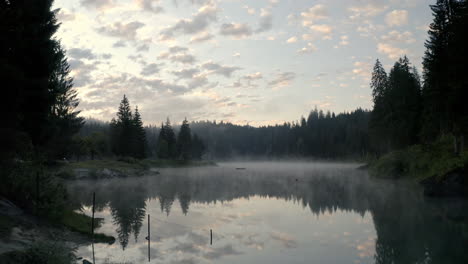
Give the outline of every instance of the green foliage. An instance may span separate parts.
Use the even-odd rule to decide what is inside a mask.
[[[85,235],[91,238],[93,237],[91,232],[92,226],[92,218],[86,215],[82,214],[69,210],[65,210],[61,219],[60,223],[71,230]],[[99,242],[109,243],[111,244],[115,241],[114,237],[99,233],[94,233],[94,241]],[[94,229],[98,228],[102,225],[103,219],[101,218],[94,218]]]
[[[68,247],[62,243],[52,242],[37,242],[34,244],[25,251],[18,251],[10,252],[0,255],[0,262],[6,264],[32,264],[30,263],[39,264],[71,264],[75,263],[76,258],[74,255],[73,250]]]
[[[205,145],[201,139],[199,138],[197,134],[195,134],[193,135],[192,146],[192,151],[191,155],[193,159],[197,160],[201,160],[204,153],[205,153],[206,149]]]
[[[32,211],[37,215],[51,219],[58,219],[61,215],[61,213],[65,207],[67,198],[66,191],[62,184],[56,180],[53,174],[48,172],[44,166],[37,162],[15,161],[8,162],[6,161],[2,163],[2,169],[0,172],[2,180],[0,187],[0,194],[14,201],[20,206],[28,209]]]
[[[165,159],[176,159],[177,157],[177,146],[175,134],[172,128],[169,118],[168,117],[165,124],[161,124],[161,128],[158,139],[158,148],[157,150],[158,158]]]
[[[419,75],[415,69],[410,66],[410,63],[406,56],[397,61],[392,68],[388,77],[380,62],[377,60],[373,70],[371,85],[374,103],[374,107],[369,124],[371,131],[372,142],[378,153],[384,153],[388,151],[403,148],[418,142],[420,115],[422,105],[421,100]]]
[[[192,157],[192,137],[190,127],[187,120],[185,119],[182,124],[178,135],[177,142],[177,148],[178,156],[184,160],[190,160]]]
[[[146,146],[146,137],[141,118],[137,107],[133,115],[131,111],[129,102],[126,96],[124,95],[119,107],[117,118],[112,120],[110,126],[110,134],[112,150],[113,153],[119,156],[128,156],[141,159],[146,157],[145,144]]]
[[[461,156],[454,155],[452,147],[452,137],[446,136],[433,143],[429,144],[412,146],[405,149],[391,152],[383,156],[370,164],[370,171],[372,176],[386,178],[394,178],[405,177],[412,178],[419,181],[431,177],[435,177],[439,179],[451,171],[468,166],[468,152],[464,152]]]
[[[431,8],[433,12],[434,19],[430,26],[429,33],[429,39],[425,42],[426,50],[423,60],[424,72],[424,84],[422,92],[424,100],[424,119],[422,133],[423,138],[427,141],[431,141],[438,136],[448,133],[452,133],[459,141],[463,141],[463,136],[468,133],[468,109],[466,106],[466,99],[468,96],[468,77],[466,73],[466,59],[468,55],[465,47],[468,40],[466,33],[466,29],[468,25],[468,1],[438,0]],[[461,146],[455,145],[455,152],[459,152]]]
[[[5,115],[0,131],[6,142],[18,139],[17,134],[25,135],[28,139],[23,139],[24,142],[30,142],[35,149],[46,155],[48,159],[52,159],[63,156],[67,151],[67,147],[73,134],[77,132],[81,124],[81,118],[77,117],[78,112],[74,110],[78,104],[76,93],[72,87],[72,80],[69,76],[69,68],[65,54],[58,40],[53,37],[59,26],[56,17],[56,11],[51,10],[53,0],[43,0],[32,4],[26,1],[0,1],[0,27],[2,31],[2,37],[0,43],[0,79],[2,79],[2,86],[5,87],[3,97],[9,99],[2,102],[3,112],[10,113]],[[2,153],[12,152],[17,157],[23,155],[14,144],[2,144]]]

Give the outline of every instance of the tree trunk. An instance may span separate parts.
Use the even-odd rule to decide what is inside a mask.
[[[456,135],[453,135],[454,143],[454,153],[457,157],[459,155],[459,151],[458,146],[459,148],[458,140]]]

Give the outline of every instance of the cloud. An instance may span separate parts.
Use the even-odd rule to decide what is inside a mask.
[[[282,73],[278,73],[275,79],[274,79],[268,83],[268,85],[276,89],[277,88],[286,87],[284,86],[289,86],[294,79],[295,79],[296,75],[294,72],[284,72]]]
[[[368,3],[361,6],[353,6],[348,8],[348,11],[352,13],[349,18],[353,20],[364,19],[366,19],[370,17],[374,17],[380,14],[385,11],[388,7],[382,3],[378,1],[366,1],[370,3]]]
[[[371,63],[368,62],[358,61],[353,64],[354,68],[352,71],[353,74],[361,78],[363,81],[367,82],[370,80],[372,67]]]
[[[286,233],[274,232],[270,235],[271,237],[271,238],[278,241],[286,248],[296,248],[297,246],[297,241]]]
[[[341,42],[340,40],[339,45],[344,46],[348,45],[349,43],[349,37],[346,35],[344,35],[340,37]]]
[[[159,72],[160,71],[159,66],[159,65],[155,63],[150,63],[152,64],[145,65],[140,73],[142,75],[146,76],[155,74]]]
[[[242,254],[242,253],[234,249],[232,245],[226,245],[226,246],[219,248],[214,248],[212,249],[208,252],[204,254],[204,257],[208,259],[218,259],[224,256],[233,255],[237,255]]]
[[[196,57],[188,53],[188,48],[179,46],[173,46],[168,49],[168,51],[160,53],[158,57],[156,58],[161,59],[166,59],[172,62],[176,62],[186,64],[192,64],[196,62]]]
[[[395,60],[404,55],[408,53],[409,52],[405,49],[403,49],[396,47],[392,46],[391,44],[385,43],[378,43],[378,45],[377,49],[379,53],[386,54],[390,59]]]
[[[408,22],[408,11],[404,10],[393,10],[387,14],[385,18],[385,22],[390,26],[399,26],[406,25]]]
[[[317,50],[316,46],[312,43],[308,42],[310,43],[307,43],[307,46],[302,48],[303,49],[298,50],[299,53],[306,54],[314,52]]]
[[[146,11],[152,12],[157,14],[162,12],[165,10],[161,7],[162,6],[156,5],[160,3],[160,0],[135,0],[136,4],[141,8]]]
[[[115,42],[112,47],[117,48],[122,47],[126,47],[126,42],[124,40],[120,40],[116,42]]]
[[[185,64],[193,64],[196,60],[196,59],[193,55],[189,54],[174,54],[176,55],[171,55],[169,58],[169,60],[173,62],[177,62]]]
[[[236,71],[242,69],[238,67],[224,66],[223,66],[217,63],[211,62],[207,62],[203,64],[202,67],[203,68],[209,71],[210,74],[214,74],[221,75],[227,77],[231,77],[231,74]]]
[[[245,4],[242,8],[246,9],[247,13],[251,15],[254,15],[256,13],[255,8],[252,8],[246,5]]]
[[[137,21],[135,21],[124,24],[117,22],[111,25],[100,27],[97,30],[99,33],[114,37],[117,37],[128,40],[135,40],[137,34],[137,30],[143,27],[145,24],[142,23]]]
[[[309,27],[311,30],[325,35],[328,35],[332,33],[333,29],[330,25],[322,24],[314,24]]]
[[[246,74],[243,78],[250,81],[253,80],[258,80],[263,78],[263,76],[261,72],[257,72],[252,74],[247,75]]]
[[[404,43],[408,44],[413,43],[416,41],[414,37],[412,32],[409,31],[401,32],[394,30],[392,31],[391,31],[387,34],[382,36],[381,39],[386,42],[399,43]]]
[[[76,17],[75,14],[65,9],[61,8],[57,14],[56,16],[57,20],[64,22],[67,21],[71,21],[75,20]]]
[[[216,6],[212,5],[205,5],[199,9],[197,13],[190,19],[182,19],[177,22],[174,26],[164,29],[160,34],[160,40],[169,40],[173,38],[177,34],[195,34],[203,31],[207,29],[210,23],[217,20],[217,14],[218,10]]]
[[[86,63],[83,61],[79,59],[70,59],[68,62],[70,66],[71,72],[72,75],[74,80],[73,81],[75,87],[82,87],[87,85],[93,82],[92,76],[91,75],[93,71],[97,69],[97,63]]]
[[[301,13],[302,22],[303,26],[309,26],[319,20],[327,19],[329,15],[328,16],[328,11],[326,7],[325,6],[321,4],[314,5],[316,6],[311,7],[306,11]]]
[[[91,49],[86,49],[74,48],[70,48],[72,49],[68,49],[67,52],[68,56],[69,56],[75,59],[86,59],[91,60],[96,58],[96,56],[92,51]]]
[[[296,43],[298,39],[296,36],[294,36],[290,38],[285,42],[290,43]]]
[[[180,79],[190,79],[194,77],[194,76],[200,72],[200,70],[196,68],[192,68],[188,69],[185,69],[177,71],[172,71],[172,73]]]
[[[207,32],[201,32],[201,33],[197,35],[190,38],[190,43],[199,43],[211,40],[215,36]]]
[[[80,2],[82,6],[87,7],[85,8],[90,8],[103,9],[111,7],[114,5],[114,1],[112,0],[81,0]]]
[[[221,25],[220,32],[221,35],[230,36],[232,36],[236,38],[241,38],[246,37],[252,35],[252,31],[248,25],[247,24],[229,23],[225,23]]]
[[[271,13],[269,10],[261,8],[261,12],[259,26],[259,28],[255,31],[258,33],[264,32],[269,30],[272,29],[273,23],[272,25],[273,18]]]

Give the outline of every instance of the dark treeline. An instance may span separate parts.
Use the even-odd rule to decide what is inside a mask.
[[[73,142],[68,157],[70,158],[74,157],[78,160],[83,157],[93,159],[96,157],[100,158],[117,157],[130,157],[138,159],[149,158],[172,159],[190,160],[194,159],[198,160],[201,159],[205,151],[205,146],[203,141],[199,138],[197,134],[192,134],[190,126],[186,119],[177,131],[173,129],[169,118],[162,124],[160,128],[149,126],[144,127],[138,107],[132,112],[128,98],[124,95],[117,112],[117,118],[113,118],[110,123],[92,119],[87,120],[77,135],[73,138]]]
[[[468,108],[466,104],[468,85],[468,80],[466,63],[467,53],[466,44],[468,40],[466,32],[468,24],[468,1],[439,0],[431,7],[434,17],[433,23],[430,25],[429,38],[426,42],[426,50],[423,60],[423,82],[421,82],[419,75],[406,57],[400,59],[394,64],[388,76],[378,59],[374,67],[371,85],[374,102],[370,125],[371,138],[374,146],[382,153],[420,143],[429,143],[444,135],[451,134],[454,139],[454,152],[458,155],[463,152],[464,136],[468,131]]]
[[[178,159],[201,158],[204,153],[204,158],[217,159],[225,159],[242,157],[259,158],[309,157],[320,158],[352,158],[361,157],[368,154],[371,150],[369,142],[368,127],[370,112],[360,109],[347,113],[336,114],[315,109],[307,117],[295,122],[272,126],[254,127],[247,125],[236,125],[231,123],[211,121],[198,121],[189,123],[186,119],[177,130],[173,129],[169,119],[159,127],[149,126],[145,127],[146,135],[146,156],[167,159]],[[91,141],[91,149],[105,156],[116,154],[109,146],[113,145],[112,140],[107,141],[110,145],[106,147],[101,140],[92,141],[94,139],[111,138],[112,124],[91,120],[84,125],[80,134],[85,141]]]

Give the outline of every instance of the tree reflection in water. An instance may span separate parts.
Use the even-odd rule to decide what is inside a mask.
[[[176,169],[164,170],[161,174],[145,177],[107,180],[100,182],[82,181],[70,183],[70,193],[84,205],[89,205],[89,199],[94,191],[99,195],[98,208],[102,209],[107,205],[110,209],[114,223],[117,227],[118,239],[123,249],[127,246],[129,237],[132,232],[137,240],[146,212],[146,200],[157,199],[160,204],[160,209],[169,216],[175,199],[178,199],[183,214],[190,214],[189,209],[192,202],[206,204],[256,196],[267,198],[279,198],[288,201],[298,201],[316,215],[336,212],[336,210],[349,211],[363,215],[367,212],[371,213],[377,234],[375,259],[376,263],[468,263],[468,257],[463,246],[468,244],[467,217],[467,202],[459,199],[445,200],[426,200],[417,187],[407,183],[369,179],[366,172],[347,167],[299,170],[254,168],[240,171],[222,167],[218,168]]]

